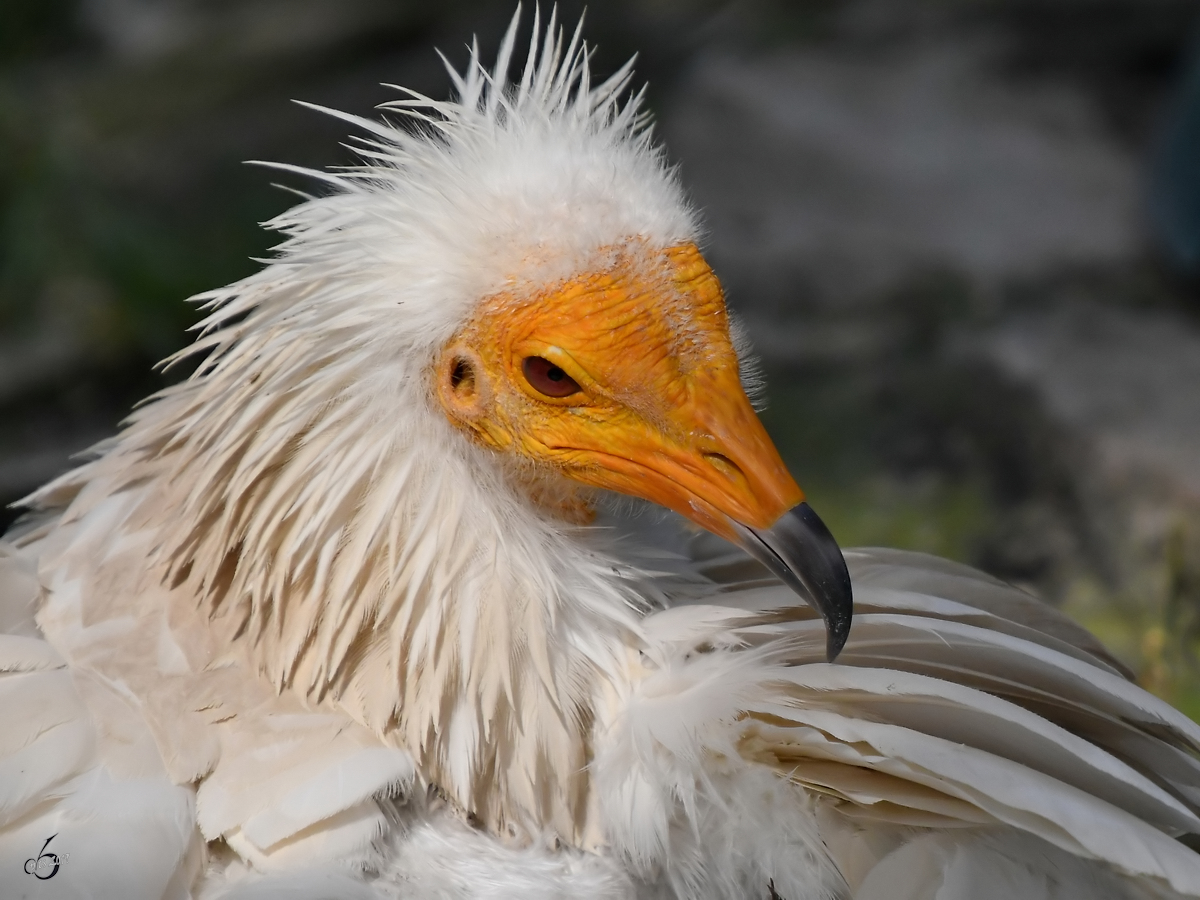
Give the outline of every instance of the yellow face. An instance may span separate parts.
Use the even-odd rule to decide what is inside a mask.
[[[804,499],[753,410],[741,384],[721,287],[697,248],[691,243],[656,251],[637,244],[613,252],[610,265],[531,296],[500,294],[484,300],[468,324],[442,349],[434,373],[437,395],[449,419],[483,445],[553,469],[580,483],[640,497],[675,510],[710,531],[735,540],[734,523],[765,529]]]

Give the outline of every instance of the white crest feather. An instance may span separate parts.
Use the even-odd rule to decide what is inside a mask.
[[[849,551],[856,626],[836,666],[825,663],[824,623],[746,556],[683,541],[689,556],[643,548],[661,572],[637,570],[600,528],[572,528],[538,504],[529,473],[468,442],[434,405],[429,375],[436,353],[489,294],[539,289],[607,263],[627,242],[661,248],[696,239],[694,218],[649,134],[627,67],[593,87],[579,29],[566,39],[553,16],[535,31],[518,80],[508,79],[518,31],[515,17],[490,72],[474,46],[466,70],[450,72],[458,97],[443,103],[407,91],[376,121],[335,113],[361,130],[361,166],[311,175],[324,190],[270,223],[287,238],[260,273],[199,297],[209,313],[192,348],[196,372],[139,408],[95,458],[27,499],[39,512],[0,557],[0,716],[16,726],[0,740],[0,894],[19,865],[52,832],[88,848],[56,884],[129,897],[99,876],[136,876],[141,896],[554,897],[837,897],[963,900],[986,896],[1134,898],[1200,897],[1200,859],[1175,836],[1200,832],[1200,727],[1136,687],[1088,634],[1024,594],[953,563],[886,551]]]
[[[507,72],[518,32],[515,16],[490,72],[474,48],[465,72],[450,71],[458,98],[441,102],[413,93],[383,106],[402,121],[370,120],[326,110],[362,130],[361,165],[331,173],[275,166],[316,178],[326,189],[268,224],[287,236],[266,268],[240,282],[196,297],[208,312],[195,343],[170,361],[200,356],[194,375],[140,407],[105,455],[34,494],[29,503],[50,507],[79,492],[63,521],[81,517],[107,494],[140,492],[124,529],[153,534],[151,564],[186,605],[200,603],[273,683],[317,699],[331,695],[367,725],[408,747],[457,801],[500,830],[553,820],[559,833],[576,840],[583,825],[567,811],[580,808],[596,673],[614,666],[643,602],[638,573],[613,580],[614,562],[548,521],[497,460],[467,443],[432,407],[428,374],[434,355],[482,299],[498,291],[564,279],[632,240],[665,247],[694,238],[693,216],[647,129],[639,94],[627,99],[630,65],[593,87],[579,29],[566,41],[553,16],[543,34],[537,27],[518,83]]]

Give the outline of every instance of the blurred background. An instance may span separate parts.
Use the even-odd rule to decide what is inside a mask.
[[[591,4],[587,30],[598,71],[611,71],[636,51],[660,135],[707,220],[709,256],[758,346],[770,380],[767,426],[841,544],[888,544],[948,555],[1030,588],[1093,626],[1150,688],[1200,716],[1200,266],[1200,3],[1181,0],[608,0]],[[252,158],[319,166],[351,163],[342,124],[288,102],[297,98],[362,114],[396,94],[378,83],[400,83],[440,97],[450,89],[433,47],[461,65],[473,33],[491,55],[513,9],[509,0],[5,0],[0,38],[0,500],[6,505],[67,467],[69,456],[110,433],[135,401],[165,383],[150,365],[181,345],[196,316],[185,297],[251,273],[275,239],[256,225],[292,204],[276,174],[242,164]],[[573,24],[583,4],[563,1],[559,11]]]

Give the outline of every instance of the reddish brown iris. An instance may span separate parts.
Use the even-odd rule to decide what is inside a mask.
[[[550,397],[559,398],[572,395],[580,390],[580,385],[562,369],[543,357],[532,356],[524,359],[522,366],[523,374],[530,385],[539,392]]]
[[[437,396],[450,420],[491,450],[525,458],[585,485],[638,496],[674,510],[725,538],[740,540],[732,523],[766,529],[804,499],[743,393],[719,283],[693,243],[659,250],[634,241],[604,257],[605,266],[534,292],[500,293],[484,298],[460,332],[443,348],[433,370]]]

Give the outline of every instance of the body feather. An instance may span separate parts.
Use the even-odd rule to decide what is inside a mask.
[[[581,37],[538,28],[519,78],[508,82],[516,19],[490,72],[475,50],[450,102],[410,94],[384,108],[403,123],[341,116],[362,131],[360,167],[315,176],[325,190],[271,223],[286,239],[260,273],[199,298],[208,314],[191,349],[195,373],[146,402],[90,460],[27,498],[32,513],[0,548],[0,718],[13,725],[0,734],[0,886],[30,887],[20,865],[49,836],[73,855],[47,890],[66,896],[174,898],[739,898],[1135,898],[1200,897],[1200,858],[1177,838],[1200,832],[1200,728],[1141,689],[1092,636],[1033,598],[971,569],[920,555],[869,549],[847,553],[858,607],[851,637],[836,665],[825,662],[824,624],[768,573],[726,545],[685,539],[666,523],[569,523],[561,510],[587,505],[561,481],[468,443],[434,405],[429,372],[435,357],[483,297],[531,290],[697,238],[696,218],[650,137],[627,68],[593,86]]]

